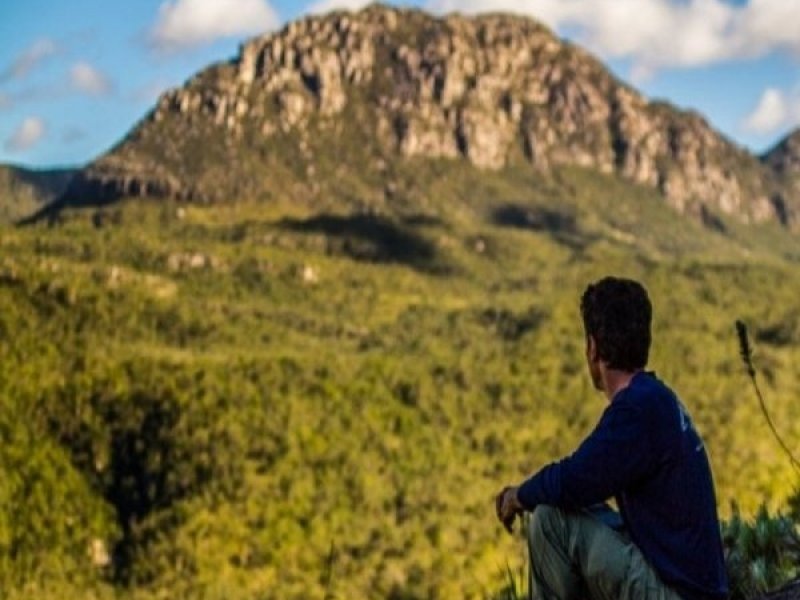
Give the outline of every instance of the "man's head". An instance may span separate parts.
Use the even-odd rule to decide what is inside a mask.
[[[633,280],[610,277],[606,277],[588,286],[581,299],[581,310],[587,342],[587,360],[595,388],[602,389],[602,369],[627,372],[633,372],[644,368],[648,361],[651,333],[652,307],[646,291],[641,284]]]

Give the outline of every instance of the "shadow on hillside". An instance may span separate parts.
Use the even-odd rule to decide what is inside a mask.
[[[577,251],[583,250],[593,241],[593,237],[581,230],[574,215],[567,212],[541,207],[531,207],[520,204],[508,203],[494,209],[491,215],[491,220],[495,225],[539,232],[548,234],[557,242]]]
[[[96,181],[87,181],[79,170],[71,176],[69,180],[64,182],[64,187],[47,203],[34,213],[18,221],[15,225],[24,226],[46,223],[51,225],[59,223],[62,219],[64,211],[71,208],[79,209],[84,208],[100,208],[117,202],[124,197],[123,191],[114,183],[103,183]]]
[[[431,224],[426,220],[419,224],[415,219],[406,219],[400,223],[385,217],[367,214],[347,215],[328,215],[324,214],[305,219],[295,219],[287,218],[278,222],[277,226],[283,230],[307,234],[324,234],[327,239],[327,252],[335,254],[343,254],[357,260],[382,263],[399,263],[421,270],[441,273],[448,270],[439,258],[435,244],[413,229],[419,226]]]
[[[78,171],[74,168],[38,169],[15,168],[14,172],[19,181],[34,188],[47,202],[55,198],[62,194]]]

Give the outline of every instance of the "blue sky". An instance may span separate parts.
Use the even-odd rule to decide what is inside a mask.
[[[0,161],[36,166],[85,164],[120,140],[165,89],[179,85],[204,65],[234,56],[241,41],[261,32],[272,30],[308,12],[337,7],[357,8],[367,3],[361,0],[138,0],[134,2],[26,0],[22,2],[9,0],[0,4]],[[454,10],[471,13],[494,9],[531,15],[543,20],[563,36],[589,47],[619,75],[649,95],[700,111],[724,134],[756,151],[763,151],[800,123],[800,0],[492,0],[420,0],[403,2],[439,13]]]

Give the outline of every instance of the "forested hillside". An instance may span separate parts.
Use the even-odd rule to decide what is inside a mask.
[[[800,440],[798,357],[800,276],[796,239],[778,225],[749,226],[721,219],[710,227],[679,216],[655,192],[580,168],[543,175],[514,167],[488,173],[458,162],[410,160],[396,172],[400,184],[425,188],[425,200],[395,212],[327,210],[287,201],[203,205],[136,199],[101,208],[62,212],[57,223],[0,229],[0,425],[4,442],[0,447],[0,586],[14,598],[106,597],[114,593],[133,598],[487,598],[505,586],[505,566],[521,567],[524,545],[504,533],[493,516],[493,493],[569,450],[589,431],[606,401],[592,390],[585,370],[578,298],[589,280],[611,273],[639,278],[648,286],[656,309],[652,368],[677,388],[704,436],[714,467],[721,513],[729,516],[734,500],[747,516],[761,503],[783,507],[798,481],[767,429],[739,360],[733,321],[741,317],[753,331],[756,363],[774,419],[787,441]]]

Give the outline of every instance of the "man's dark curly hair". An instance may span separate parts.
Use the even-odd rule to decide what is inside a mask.
[[[652,307],[647,292],[641,284],[633,280],[611,277],[606,277],[588,286],[581,299],[581,312],[587,337],[592,336],[595,340],[599,357],[611,368],[630,372],[644,368],[648,362],[651,334]]]

